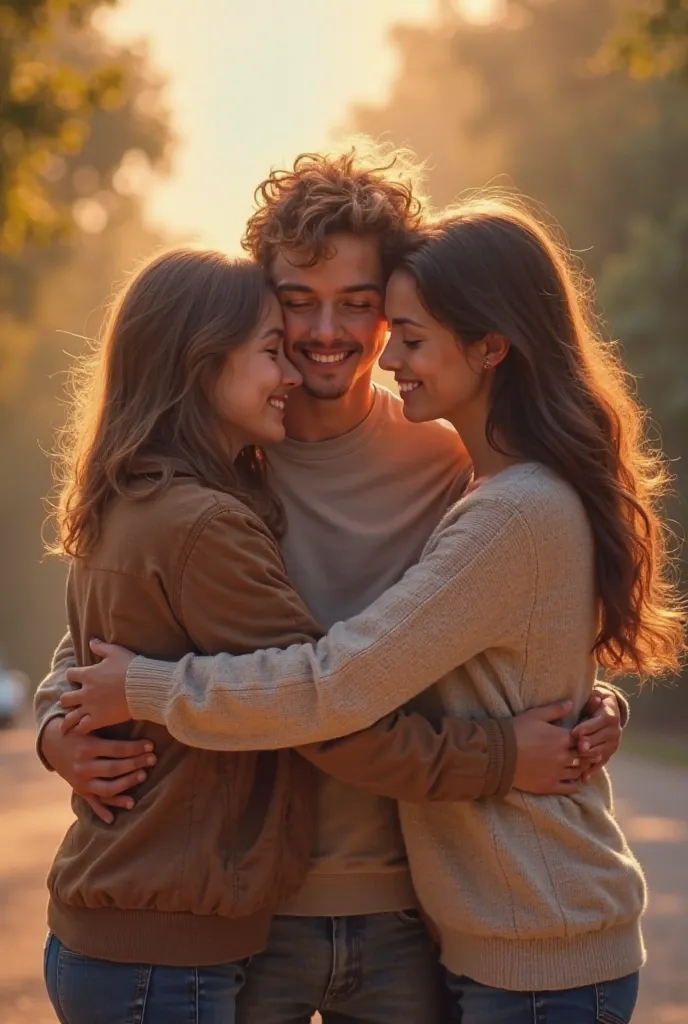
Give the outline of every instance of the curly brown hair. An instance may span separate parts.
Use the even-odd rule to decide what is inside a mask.
[[[424,203],[419,190],[419,170],[408,151],[370,144],[359,144],[342,154],[303,153],[296,158],[291,170],[273,170],[255,191],[257,209],[249,219],[242,245],[256,260],[269,270],[279,250],[303,255],[302,265],[311,266],[329,254],[328,239],[337,232],[379,238],[383,269],[388,273],[422,223]]]

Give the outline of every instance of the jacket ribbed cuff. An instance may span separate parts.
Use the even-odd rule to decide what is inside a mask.
[[[126,676],[126,698],[133,720],[142,720],[164,725],[166,717],[174,690],[174,673],[178,666],[176,662],[159,661],[136,656],[130,664]]]
[[[488,767],[482,796],[494,796],[502,800],[511,790],[515,773],[517,748],[514,727],[511,719],[488,719],[480,723],[486,731],[487,739]]]

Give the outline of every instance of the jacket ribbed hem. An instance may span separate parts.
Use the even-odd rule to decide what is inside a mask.
[[[349,873],[340,875],[310,874],[301,889],[286,903],[280,907],[278,913],[289,916],[348,916],[401,911],[417,907],[418,903],[409,871],[405,870],[383,873]]]
[[[454,974],[467,976],[481,984],[512,991],[535,991],[558,990],[580,987],[617,979],[637,971],[645,961],[645,952],[639,921],[616,928],[564,938],[552,937],[542,939],[522,940],[491,937],[487,938],[440,928],[443,964]]]
[[[173,690],[173,677],[177,664],[172,662],[158,661],[135,657],[129,666],[126,679],[126,696],[128,705],[133,718],[140,721],[149,721],[164,725],[167,706]]]
[[[51,897],[48,908],[48,924],[50,929],[68,949],[85,956],[122,963],[142,963],[163,966],[208,966],[236,961],[257,954],[265,948],[273,911],[266,911],[244,918],[228,919],[223,917],[141,910],[122,910],[114,908],[90,908],[69,906]]]

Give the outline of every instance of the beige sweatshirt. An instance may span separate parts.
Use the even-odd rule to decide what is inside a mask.
[[[468,475],[467,456],[454,429],[443,423],[413,424],[404,418],[402,401],[384,388],[376,387],[374,405],[368,417],[348,434],[312,444],[288,439],[270,451],[271,481],[284,504],[288,526],[280,545],[290,581],[320,626],[324,629],[365,609],[417,561],[424,546],[449,504],[462,494]],[[316,829],[311,869],[303,887],[282,909],[282,913],[316,916],[351,915],[407,909],[416,904],[400,827],[397,803],[318,772]]]
[[[537,464],[511,467],[481,486],[451,509],[426,546],[420,562],[363,613],[334,625],[317,646],[301,645],[244,656],[188,657],[177,664],[134,659],[126,688],[134,717],[162,723],[183,743],[220,749],[276,748],[330,738],[368,725],[441,679],[417,704],[433,717],[442,707],[461,716],[509,715],[546,702],[573,696],[580,710],[593,685],[595,667],[590,653],[595,623],[593,541],[580,499],[567,485]],[[400,806],[401,822],[416,892],[440,932],[444,964],[483,983],[516,990],[563,989],[618,978],[638,969],[644,956],[639,920],[646,900],[642,874],[614,818],[609,778],[602,772],[574,798],[539,797],[513,792],[503,804],[489,799],[468,804]]]

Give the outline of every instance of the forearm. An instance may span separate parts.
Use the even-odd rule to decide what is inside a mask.
[[[41,747],[43,734],[46,727],[54,718],[64,716],[64,711],[60,704],[60,696],[72,688],[67,679],[67,670],[77,664],[71,634],[67,632],[54,652],[49,673],[44,678],[36,690],[34,697],[34,712],[37,730],[36,749],[39,757],[47,769],[52,770],[52,766],[44,758]]]
[[[330,740],[368,727],[430,686],[456,667],[491,645],[510,641],[522,627],[519,617],[529,598],[532,575],[521,571],[522,593],[514,587],[505,596],[502,575],[486,570],[485,563],[495,546],[507,573],[517,524],[507,519],[508,533],[487,519],[484,538],[471,535],[463,545],[460,528],[447,534],[430,555],[361,615],[336,625],[316,644],[260,651],[234,658],[224,654],[211,658],[188,656],[177,664],[134,659],[127,677],[127,698],[133,718],[162,723],[184,744],[212,749],[272,749]],[[519,551],[530,550],[521,543]]]
[[[416,712],[399,710],[368,729],[339,739],[300,747],[297,751],[322,771],[344,782],[378,795],[408,802],[473,800],[489,796],[503,797],[512,787],[516,761],[515,733],[511,719],[472,721],[445,717],[438,729]]]

